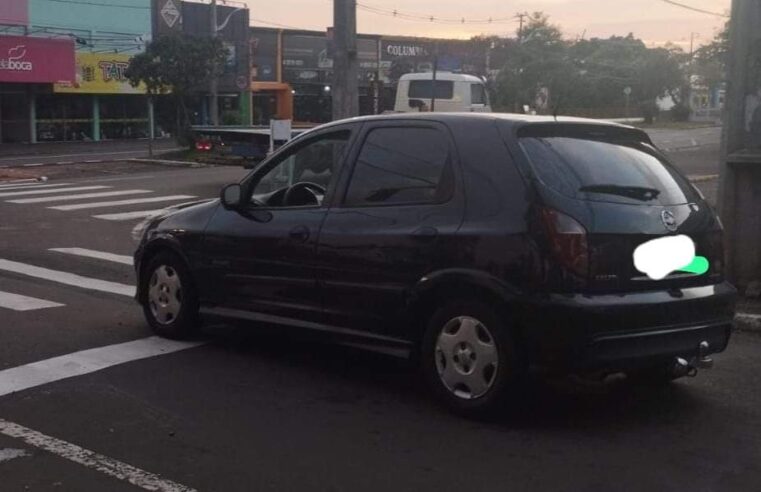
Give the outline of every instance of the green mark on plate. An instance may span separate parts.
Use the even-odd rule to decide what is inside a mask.
[[[708,260],[704,257],[700,256],[696,256],[690,264],[678,270],[691,273],[698,275],[706,274],[709,268],[709,264]]]

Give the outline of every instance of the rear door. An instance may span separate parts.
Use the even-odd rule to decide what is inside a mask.
[[[586,228],[589,247],[589,289],[605,292],[687,287],[717,282],[721,276],[722,265],[721,228],[713,211],[686,177],[682,176],[652,145],[647,137],[635,131],[613,127],[573,125],[539,125],[525,127],[519,134],[519,143],[546,205],[574,218]],[[641,244],[652,239],[679,234],[688,235],[696,245],[696,255],[707,257],[711,266],[707,274],[699,275],[676,271],[662,280],[652,280],[634,267],[633,252]]]
[[[322,228],[318,243],[318,275],[321,282],[327,323],[335,326],[364,330],[380,334],[403,336],[400,321],[405,310],[408,290],[427,274],[446,265],[447,252],[462,221],[463,207],[462,190],[457,185],[459,172],[456,153],[446,126],[431,122],[406,120],[368,123],[363,127],[360,143],[349,162],[354,163],[344,179],[344,192],[329,211]]]

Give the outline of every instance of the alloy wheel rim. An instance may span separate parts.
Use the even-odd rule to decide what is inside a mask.
[[[444,386],[456,397],[466,400],[476,399],[485,395],[491,388],[495,382],[499,363],[499,356],[495,340],[491,333],[485,325],[475,318],[468,316],[459,316],[448,321],[440,331],[435,348],[435,361],[439,377]]]
[[[179,314],[182,306],[182,285],[177,271],[171,267],[166,265],[162,265],[154,270],[149,283],[148,299],[151,312],[155,320],[162,325],[168,325],[175,321]]]

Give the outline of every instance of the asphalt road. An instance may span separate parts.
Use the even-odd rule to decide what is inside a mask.
[[[63,166],[47,184],[15,189],[0,188],[0,301],[0,369],[0,489],[42,491],[200,490],[211,491],[304,490],[346,491],[495,490],[679,490],[718,491],[755,490],[761,476],[761,395],[752,384],[760,368],[761,338],[738,333],[713,370],[660,389],[639,387],[621,379],[605,385],[568,380],[535,380],[513,414],[487,423],[468,422],[448,414],[430,401],[414,368],[394,358],[309,341],[277,328],[208,327],[194,345],[176,345],[152,338],[135,303],[122,288],[135,284],[128,257],[134,248],[129,232],[138,220],[108,220],[127,213],[166,206],[188,199],[158,199],[171,196],[214,197],[222,185],[239,179],[245,171],[235,168],[177,169],[157,166],[121,167],[95,166],[66,175]],[[153,202],[64,210],[48,209],[94,202],[149,199]],[[65,199],[69,194],[121,193],[107,197]],[[64,192],[50,190],[95,187],[101,188]],[[44,202],[10,203],[30,199],[50,199]],[[95,251],[103,258],[81,256]]]

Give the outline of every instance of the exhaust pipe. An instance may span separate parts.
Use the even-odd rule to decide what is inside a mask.
[[[706,341],[701,341],[698,347],[698,354],[689,361],[681,357],[677,357],[674,361],[671,371],[674,378],[678,378],[686,376],[693,377],[697,375],[698,369],[711,369],[713,366],[713,359],[709,356],[710,344]]]

